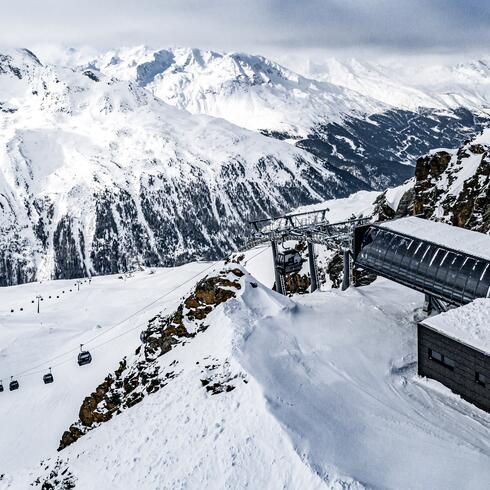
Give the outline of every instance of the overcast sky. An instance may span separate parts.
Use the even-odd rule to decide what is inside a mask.
[[[236,50],[271,55],[324,52],[330,55],[366,56],[433,55],[485,55],[490,44],[490,0],[180,0],[2,0],[0,44],[34,48],[39,45],[60,44],[77,47],[82,45],[100,48],[146,44],[156,48],[174,45],[210,48],[218,50]]]

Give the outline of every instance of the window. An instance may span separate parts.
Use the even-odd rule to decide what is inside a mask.
[[[429,348],[428,351],[428,357],[432,360],[439,363],[452,370],[454,370],[455,364],[454,360],[434,350]]]
[[[429,358],[433,360],[435,360],[439,362],[442,362],[442,357],[444,356],[438,352],[431,349],[429,349]]]
[[[475,372],[475,382],[480,385],[484,387],[485,387],[486,383],[486,376],[479,372]]]

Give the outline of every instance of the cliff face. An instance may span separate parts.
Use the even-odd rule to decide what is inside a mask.
[[[456,150],[436,150],[417,160],[414,178],[395,207],[390,201],[388,192],[381,194],[376,201],[374,214],[377,219],[390,219],[396,217],[421,214],[428,218],[485,233],[490,233],[490,130],[486,130]]]

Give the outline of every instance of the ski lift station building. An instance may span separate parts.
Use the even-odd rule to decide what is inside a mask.
[[[468,401],[485,410],[490,412],[490,236],[480,233],[415,217],[410,217],[359,227],[354,232],[353,254],[355,263],[360,267],[424,293],[430,310],[439,310],[439,314],[431,316],[419,323],[417,328],[418,358],[418,374],[439,381]]]

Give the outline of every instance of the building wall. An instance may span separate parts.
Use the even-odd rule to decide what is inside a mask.
[[[418,324],[418,374],[437,380],[468,401],[482,409],[490,412],[490,356],[484,354],[426,327],[422,324]],[[434,360],[429,358],[429,349],[439,352],[454,362],[454,370]],[[486,385],[482,386],[475,381],[475,375],[477,371],[486,377]]]

